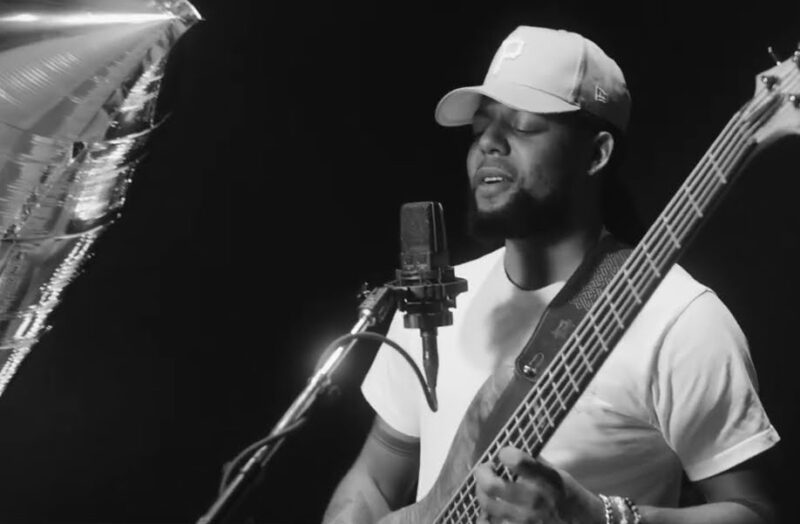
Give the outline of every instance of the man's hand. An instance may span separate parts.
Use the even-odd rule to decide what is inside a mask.
[[[540,459],[534,459],[529,455],[513,447],[505,447],[499,453],[500,461],[518,478],[513,482],[508,482],[495,475],[488,464],[482,464],[476,469],[475,476],[477,497],[482,509],[478,524],[514,523],[519,524],[603,524],[605,520],[604,504],[598,496],[588,491],[564,471],[559,471]]]

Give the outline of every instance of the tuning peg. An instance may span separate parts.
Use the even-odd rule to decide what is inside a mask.
[[[776,64],[776,65],[780,65],[781,61],[780,59],[775,52],[772,46],[769,46],[767,49],[768,53],[772,59]]]
[[[795,108],[800,108],[800,94],[793,94],[788,97],[789,101],[793,104]]]
[[[775,76],[771,75],[762,75],[759,80],[764,84],[767,89],[771,91],[779,79]]]
[[[792,59],[793,62],[800,67],[800,49],[794,51]]]
[[[360,287],[358,291],[356,296],[357,300],[362,301],[368,296],[371,288],[368,282],[363,282]]]

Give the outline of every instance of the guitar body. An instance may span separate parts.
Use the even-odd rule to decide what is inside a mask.
[[[455,435],[445,462],[436,481],[427,495],[418,502],[390,514],[380,521],[381,524],[415,524],[432,522],[447,503],[465,478],[469,476],[473,466],[506,418],[502,408],[492,413],[495,406],[502,397],[503,407],[515,408],[511,402],[505,402],[505,398],[517,387],[528,388],[528,384],[514,375],[514,369],[511,364],[500,368],[484,382],[470,404]]]

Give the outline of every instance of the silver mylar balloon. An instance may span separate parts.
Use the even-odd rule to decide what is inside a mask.
[[[202,17],[187,0],[71,0],[59,3],[51,0],[2,1],[0,5],[0,390],[1,394],[23,359],[46,329],[46,319],[58,302],[61,294],[91,250],[92,244],[119,214],[136,165],[143,155],[143,147],[154,126],[155,105],[168,52],[181,35]]]

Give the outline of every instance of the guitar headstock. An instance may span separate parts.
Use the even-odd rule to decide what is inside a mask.
[[[754,139],[758,143],[765,143],[789,134],[800,134],[800,44],[791,57],[781,62],[775,56],[771,49],[769,51],[777,63],[775,66],[757,75],[755,95],[745,107],[742,115],[747,125],[752,126]]]

